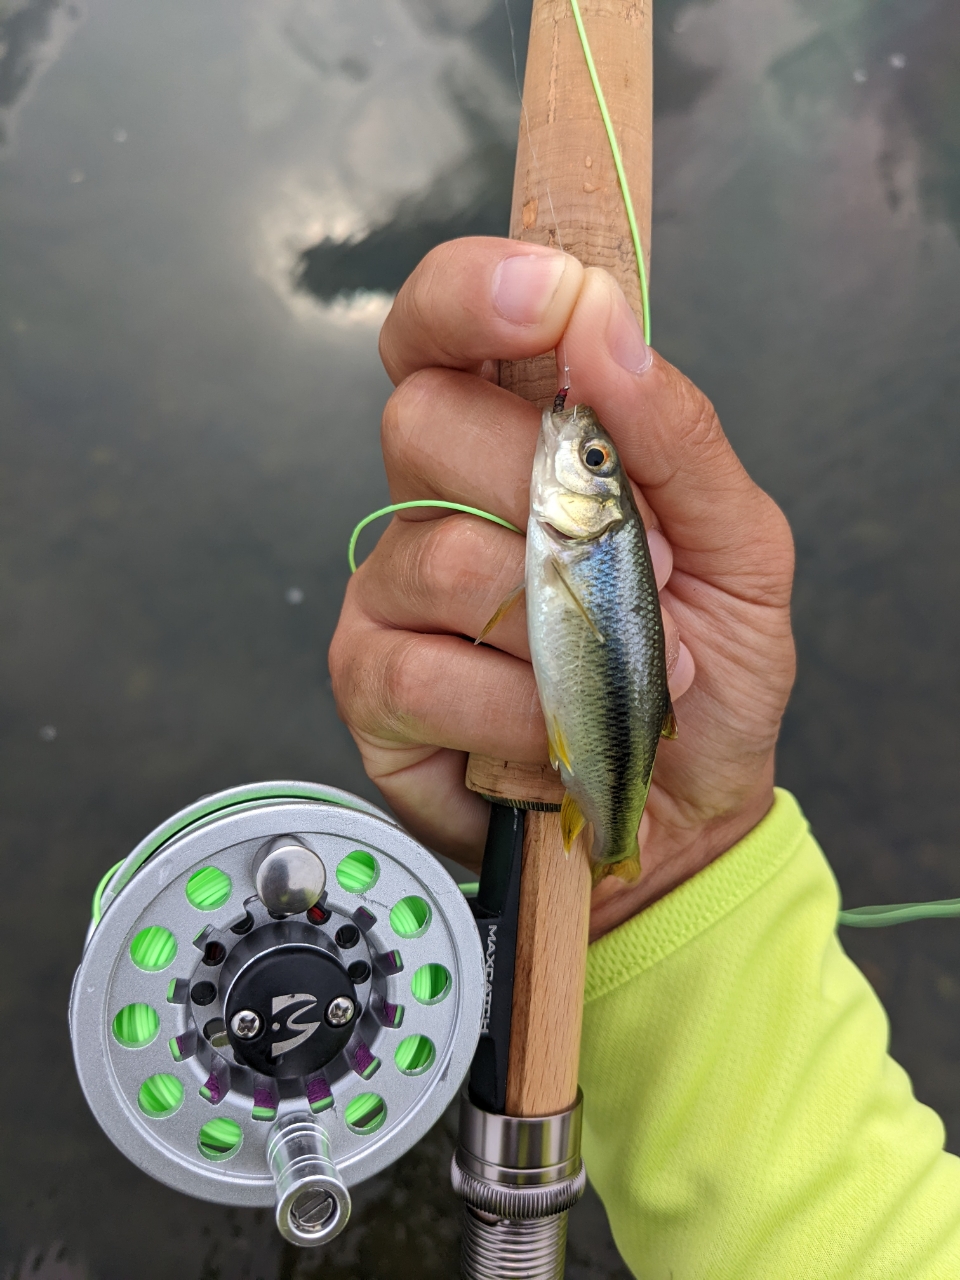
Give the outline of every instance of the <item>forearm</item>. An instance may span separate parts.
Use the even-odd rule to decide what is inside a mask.
[[[943,1152],[943,1127],[937,1115],[914,1100],[906,1073],[887,1056],[887,1023],[883,1009],[862,974],[844,954],[834,934],[838,899],[834,878],[791,797],[780,791],[774,808],[753,832],[699,875],[590,948],[581,1067],[587,1171],[605,1203],[618,1247],[636,1275],[684,1280],[757,1280],[842,1277],[930,1280],[960,1275],[960,1162]]]

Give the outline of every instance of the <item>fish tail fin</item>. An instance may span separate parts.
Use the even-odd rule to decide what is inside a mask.
[[[663,720],[661,730],[661,736],[668,739],[677,739],[678,735],[678,728],[675,713],[670,699],[668,694],[667,703],[667,708]]]
[[[604,863],[594,864],[591,869],[593,887],[597,886],[604,878],[611,875],[623,880],[625,884],[633,884],[641,877],[640,853],[614,863]]]
[[[560,811],[561,832],[565,851],[568,855],[574,840],[584,828],[586,821],[577,801],[571,796],[569,792],[565,792]]]
[[[482,643],[487,636],[506,616],[523,595],[525,590],[525,583],[521,582],[518,586],[510,591],[484,626],[475,640],[475,645]]]

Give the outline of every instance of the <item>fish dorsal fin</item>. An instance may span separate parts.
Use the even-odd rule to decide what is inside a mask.
[[[565,792],[561,806],[560,815],[561,830],[565,852],[569,853],[572,843],[585,826],[585,819],[577,802],[569,792]]]
[[[668,739],[676,739],[678,736],[678,728],[675,714],[671,702],[668,701],[668,707],[663,719],[661,730],[661,736]]]
[[[525,583],[521,582],[518,586],[511,590],[502,601],[494,613],[481,630],[474,643],[478,645],[483,642],[487,635],[500,623],[523,596],[525,589]]]
[[[589,626],[600,644],[606,644],[605,637],[598,628],[569,578],[566,568],[556,556],[551,555],[550,560],[556,572],[558,579],[570,598]]]

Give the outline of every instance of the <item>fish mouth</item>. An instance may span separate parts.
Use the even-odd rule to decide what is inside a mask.
[[[569,543],[577,540],[574,535],[568,534],[564,532],[548,521],[543,519],[539,519],[540,526],[548,536],[561,543]]]

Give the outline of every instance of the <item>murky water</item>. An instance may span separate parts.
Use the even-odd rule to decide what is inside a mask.
[[[72,1072],[64,1012],[95,880],[161,818],[205,791],[253,778],[302,775],[371,794],[331,701],[324,657],[346,575],[345,540],[356,518],[385,500],[376,426],[388,386],[376,360],[376,333],[390,293],[431,242],[505,227],[518,108],[503,0],[305,0],[132,3],[128,0],[0,0],[0,830],[4,877],[0,1274],[66,1280],[153,1277],[366,1280],[455,1274],[456,1210],[446,1182],[450,1123],[360,1193],[355,1225],[319,1259],[282,1246],[267,1216],[193,1203],[143,1177],[109,1146],[85,1108]],[[785,730],[779,773],[810,813],[851,904],[960,895],[960,692],[954,655],[960,632],[960,11],[947,0],[716,0],[698,5],[657,0],[657,169],[654,263],[655,343],[713,396],[744,461],[787,509],[797,534],[800,678]],[[894,1049],[960,1146],[960,922],[844,937],[891,1009]],[[568,1275],[580,1280],[625,1278],[595,1199],[574,1211]],[[510,0],[521,47],[527,14]]]

